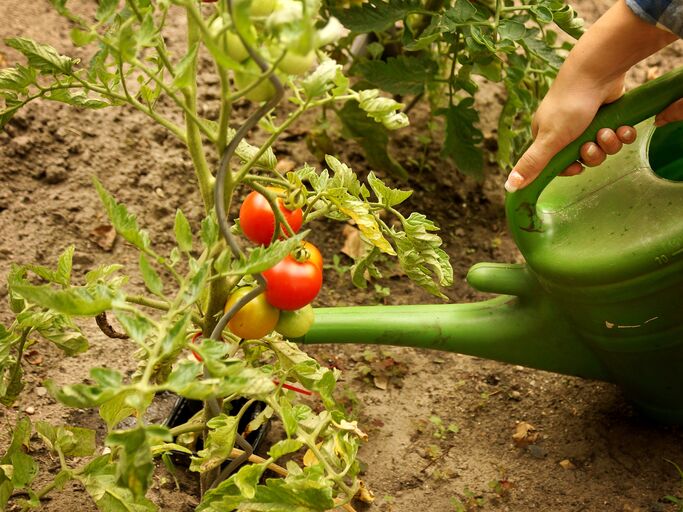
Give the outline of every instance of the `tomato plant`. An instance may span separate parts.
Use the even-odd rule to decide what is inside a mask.
[[[362,486],[357,451],[365,436],[356,423],[348,420],[333,394],[340,371],[323,367],[273,329],[293,337],[311,326],[310,304],[322,286],[322,257],[300,229],[313,220],[352,222],[360,229],[364,246],[349,274],[359,288],[380,275],[386,258],[395,257],[406,276],[438,297],[454,277],[435,224],[416,212],[406,216],[398,210],[411,192],[390,188],[372,172],[363,184],[350,167],[330,154],[317,168],[303,163],[284,173],[277,161],[285,132],[308,113],[353,100],[368,122],[396,131],[409,123],[402,104],[374,89],[357,91],[326,49],[347,33],[336,19],[322,15],[316,2],[260,0],[154,0],[100,1],[93,13],[70,10],[67,0],[54,0],[54,8],[69,21],[73,44],[86,47],[87,63],[63,53],[60,49],[19,36],[5,41],[27,61],[0,71],[0,129],[12,121],[13,115],[31,101],[46,100],[94,110],[126,106],[148,117],[188,152],[203,207],[201,218],[189,217],[177,209],[170,238],[142,228],[137,216],[108,191],[121,185],[109,176],[92,179],[108,220],[138,258],[137,279],[131,279],[120,264],[100,264],[79,280],[72,273],[75,246],[65,248],[54,267],[14,264],[8,278],[8,294],[15,321],[0,328],[0,403],[10,407],[22,393],[25,350],[41,338],[71,357],[89,350],[90,340],[78,324],[93,316],[104,335],[116,338],[121,353],[130,354],[127,373],[107,366],[91,368],[87,379],[67,385],[44,384],[63,407],[98,410],[104,436],[89,427],[17,419],[0,472],[0,507],[35,508],[71,481],[82,487],[101,510],[157,511],[158,507],[147,497],[160,459],[170,464],[173,453],[186,454],[199,481],[199,511],[248,510],[329,510],[342,507],[350,512]],[[261,459],[237,429],[247,408],[233,406],[237,400],[266,404],[256,423],[279,417],[285,432]],[[204,412],[175,427],[147,422],[149,407],[161,392],[203,402]],[[42,466],[26,451],[34,434],[58,464],[58,472]],[[238,237],[229,207],[249,191],[239,221],[246,239]],[[310,450],[318,462],[306,467],[298,456],[279,466],[281,457]],[[185,27],[185,38],[167,37],[168,24]],[[314,393],[313,406],[286,389]],[[215,109],[206,109],[199,98],[216,97]],[[107,318],[115,319],[122,332],[114,331]],[[261,478],[270,469],[279,478]],[[171,249],[158,240],[175,240]],[[189,347],[198,357],[184,357]]]
[[[271,268],[263,272],[266,283],[266,299],[272,305],[280,309],[289,311],[298,309],[310,304],[317,295],[322,287],[322,270],[318,263],[307,257],[300,261],[289,254],[281,261]]]
[[[276,219],[274,211],[265,196],[257,191],[252,191],[245,199],[241,205],[239,215],[240,227],[247,238],[255,243],[266,245],[270,243],[274,237],[276,226]],[[278,208],[284,217],[288,227],[293,233],[297,233],[301,228],[303,220],[302,208],[288,209],[278,196],[277,201]],[[279,231],[288,234],[288,229],[279,225]],[[282,190],[271,187],[270,191],[277,194]]]

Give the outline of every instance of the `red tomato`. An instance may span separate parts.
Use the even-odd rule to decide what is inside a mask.
[[[290,255],[286,257],[273,267],[262,273],[266,281],[266,299],[272,305],[282,310],[290,311],[301,308],[312,302],[319,292],[322,286],[322,269],[314,260],[309,257],[303,261],[298,261]]]
[[[191,340],[192,345],[193,344],[197,343],[198,339],[202,336],[202,332],[200,331],[195,334]],[[191,349],[191,351],[195,358],[198,362],[202,362],[203,360],[201,356],[195,351]]]
[[[316,264],[322,271],[323,269],[323,261],[321,253],[317,247],[310,242],[303,240],[302,247],[308,254],[307,259]]]
[[[270,244],[275,230],[275,217],[272,209],[266,198],[257,191],[252,191],[245,199],[240,208],[239,220],[242,231],[248,239],[255,243],[266,245]],[[285,218],[292,229],[296,234],[300,229],[303,222],[303,213],[300,207],[293,211],[286,209],[282,199],[278,198],[278,205]],[[278,192],[282,189],[268,188],[274,192]],[[282,230],[286,233],[284,226]]]

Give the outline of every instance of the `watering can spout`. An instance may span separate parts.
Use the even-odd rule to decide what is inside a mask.
[[[325,343],[360,343],[415,347],[454,352],[588,378],[607,379],[600,362],[580,341],[574,331],[543,293],[536,281],[524,265],[480,263],[471,268],[467,280],[480,291],[502,294],[495,298],[477,303],[462,304],[340,307],[316,309],[316,322],[307,335],[298,341],[306,344]]]

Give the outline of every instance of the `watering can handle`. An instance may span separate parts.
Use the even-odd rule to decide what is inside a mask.
[[[604,128],[614,129],[624,125],[634,125],[657,114],[673,102],[683,97],[683,67],[680,67],[627,93],[615,102],[601,107],[594,119],[584,133],[557,154],[535,180],[526,187],[513,193],[508,193],[506,199],[506,212],[512,235],[523,254],[538,239],[537,235],[543,232],[541,221],[536,212],[536,203],[541,193],[550,182],[568,166],[579,158],[579,150],[584,143],[595,140],[599,129]]]

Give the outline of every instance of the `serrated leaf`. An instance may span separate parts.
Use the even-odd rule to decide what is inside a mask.
[[[99,415],[106,423],[110,431],[112,429],[122,421],[135,413],[135,408],[132,407],[126,404],[126,400],[129,393],[121,393],[110,399],[104,402],[99,408]]]
[[[88,95],[83,92],[77,90],[59,89],[55,89],[46,93],[43,97],[46,99],[63,103],[78,107],[90,109],[101,109],[110,106],[110,104],[99,99],[90,98]]]
[[[230,268],[230,273],[238,275],[243,275],[260,273],[271,268],[278,263],[300,245],[307,232],[304,232],[283,240],[277,240],[268,246],[260,246],[255,248],[248,252],[247,256],[239,260],[233,259]]]
[[[365,60],[353,66],[352,72],[359,75],[375,86],[392,94],[403,95],[410,94],[415,95],[423,93],[427,83],[434,79],[438,71],[438,65],[429,54],[417,56],[403,55],[389,58],[385,61],[381,60]]]
[[[91,379],[96,383],[91,385],[81,384],[70,385],[59,388],[51,381],[46,381],[45,385],[54,397],[62,403],[68,406],[78,408],[86,408],[98,406],[111,399],[119,393],[124,391],[122,388],[122,383],[123,377],[118,371],[105,368],[94,368],[90,370]]]
[[[125,205],[118,203],[109,193],[96,178],[93,178],[94,184],[107,213],[108,217],[118,233],[127,241],[140,249],[145,250],[149,249],[150,245],[149,237],[146,231],[139,228],[135,215],[129,213]]]
[[[154,469],[153,459],[151,449],[151,436],[146,427],[136,427],[138,428],[122,431],[114,431],[107,436],[106,444],[113,448],[118,448],[116,470],[117,484],[130,490],[135,497],[144,497],[151,483]],[[169,433],[164,440],[170,441],[171,437]]]
[[[365,250],[354,260],[354,264],[351,268],[351,276],[352,282],[356,287],[364,289],[367,288],[367,279],[366,275],[369,277],[382,278],[380,271],[375,267],[374,263],[381,253],[376,247],[370,246],[369,250]]]
[[[567,34],[577,39],[580,38],[584,31],[584,20],[577,15],[572,6],[566,4],[558,9],[553,11],[553,21]]]
[[[96,14],[96,19],[99,21],[105,22],[115,13],[117,8],[119,4],[119,0],[99,0],[97,9]]]
[[[553,14],[551,10],[547,7],[542,5],[531,5],[530,10],[533,14],[534,18],[541,24],[547,24],[553,22]]]
[[[388,207],[393,207],[403,202],[412,195],[412,191],[410,189],[405,191],[391,188],[386,185],[371,171],[368,176],[367,180],[376,196],[379,202]]]
[[[467,0],[456,0],[454,6],[445,12],[445,16],[459,24],[471,20],[477,14],[477,9]]]
[[[84,486],[100,510],[108,512],[154,512],[158,510],[154,504],[143,496],[135,496],[128,488],[117,485],[116,466],[112,462],[109,455],[103,455],[90,462],[76,477]]]
[[[191,459],[190,471],[205,472],[217,467],[229,458],[234,446],[238,424],[238,417],[221,414],[209,420],[208,429],[208,435],[205,442],[205,447],[197,453],[197,455]]]
[[[163,283],[160,276],[152,266],[145,254],[141,252],[139,259],[139,265],[144,283],[149,291],[158,296],[163,297]]]
[[[128,336],[135,341],[142,344],[148,341],[148,339],[156,333],[156,327],[152,321],[138,311],[134,311],[126,310],[124,311],[116,309],[115,312],[115,316]]]
[[[526,32],[526,28],[523,23],[510,19],[505,19],[500,21],[498,28],[498,32],[501,38],[508,39],[513,41],[517,41],[521,39],[525,36]]]
[[[483,139],[483,133],[475,126],[479,119],[479,115],[473,106],[474,102],[473,98],[465,98],[457,104],[444,109],[437,110],[435,114],[446,117],[446,137],[443,145],[442,154],[452,159],[460,171],[466,174],[480,178],[483,171],[483,152],[480,146]]]
[[[401,111],[404,105],[390,98],[381,97],[378,90],[374,89],[360,91],[358,98],[358,104],[361,109],[366,112],[369,117],[382,124],[389,130],[394,130],[408,126],[409,122],[407,115]]]
[[[260,150],[261,148],[248,143],[244,138],[238,144],[235,153],[244,164],[253,159]],[[271,146],[256,160],[255,166],[267,170],[275,170],[277,163],[277,159]],[[228,128],[227,135],[227,140],[228,144],[234,137],[237,132],[233,128]]]
[[[178,64],[175,70],[175,77],[171,86],[175,89],[179,89],[188,87],[194,83],[194,74],[198,48],[199,44],[195,42]]]
[[[25,67],[20,65],[15,66],[17,67],[1,69],[0,72],[0,90],[9,91],[15,91],[25,96],[28,92],[28,87],[36,83],[36,73],[34,69]]]
[[[549,47],[546,43],[538,38],[539,30],[537,29],[528,29],[524,38],[520,42],[526,49],[550,65],[553,69],[559,69],[563,62],[563,60],[553,48]]]
[[[283,439],[272,446],[268,452],[269,456],[276,460],[287,454],[295,452],[299,450],[303,445],[301,441],[293,439]]]
[[[73,287],[66,289],[55,289],[49,285],[35,286],[24,284],[17,284],[12,287],[13,291],[32,303],[72,316],[95,316],[111,308],[113,296],[111,291],[105,287],[101,286]]]
[[[73,72],[73,67],[79,61],[59,54],[56,49],[51,46],[39,43],[27,38],[18,37],[4,40],[8,46],[22,53],[28,60],[29,66],[45,74],[60,74],[71,75]]]
[[[267,467],[265,464],[253,464],[251,465],[246,465],[240,469],[234,477],[233,481],[244,497],[248,500],[254,498],[256,494],[256,488],[259,480]]]
[[[218,239],[218,235],[219,231],[218,226],[213,216],[203,218],[201,225],[200,236],[203,243],[206,247],[211,247],[215,244]]]
[[[388,1],[380,0],[371,0],[370,2],[358,4],[353,4],[350,8],[336,7],[331,9],[332,14],[346,27],[354,32],[362,33],[369,32],[381,32],[393,26],[395,22],[403,19],[412,12],[422,8],[421,3],[417,0],[392,0]]]
[[[81,30],[77,28],[73,28],[69,33],[71,40],[75,46],[80,47],[86,46],[92,42],[96,39],[96,34],[92,32],[88,31]]]
[[[430,232],[438,230],[437,226],[423,215],[413,212],[403,223],[404,232],[393,232],[392,236],[397,247],[399,262],[403,270],[411,280],[429,292],[440,297],[445,297],[438,286],[450,286],[453,282],[453,271],[447,253],[441,249],[442,241],[439,236]]]
[[[192,249],[192,234],[190,225],[186,217],[179,208],[176,213],[174,225],[174,231],[177,243],[180,249],[185,252],[190,252]]]
[[[396,253],[394,249],[384,236],[376,218],[370,211],[368,205],[364,202],[351,196],[347,192],[334,197],[329,198],[335,205],[339,211],[354,221],[366,240],[381,251],[390,255],[395,255]]]
[[[342,66],[332,59],[324,59],[315,70],[302,81],[302,86],[308,99],[313,99],[322,95],[334,85],[336,80],[341,73]]]

